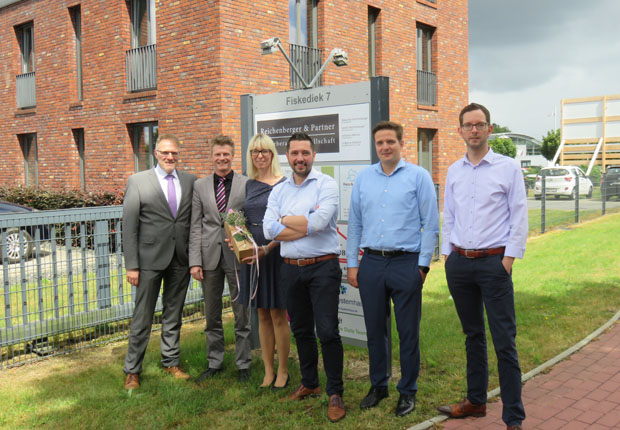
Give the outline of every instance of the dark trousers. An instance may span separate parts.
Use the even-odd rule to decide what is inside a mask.
[[[135,291],[135,306],[130,328],[129,343],[124,368],[124,373],[141,373],[143,360],[150,336],[156,304],[163,280],[161,345],[162,365],[166,367],[178,366],[180,355],[180,332],[182,324],[182,313],[190,278],[188,265],[179,263],[175,253],[171,262],[165,270],[139,270],[139,284]]]
[[[486,403],[486,395],[488,387],[488,373],[487,350],[484,317],[484,308],[486,311],[490,330],[497,357],[499,378],[503,408],[502,419],[508,425],[518,425],[526,418],[521,396],[521,375],[516,346],[516,324],[514,302],[514,293],[512,280],[502,264],[502,254],[473,259],[451,253],[446,262],[445,267],[447,282],[466,337],[468,400],[475,404]]]
[[[283,263],[281,269],[281,283],[286,292],[288,313],[290,318],[290,326],[296,341],[302,378],[302,384],[308,388],[315,388],[319,386],[318,368],[318,351],[316,337],[320,340],[323,363],[327,379],[326,391],[328,395],[338,394],[343,395],[343,349],[338,327],[338,310],[340,289],[342,278],[342,272],[339,265],[338,259],[331,259],[311,265],[302,267]]]
[[[392,298],[400,345],[401,379],[396,387],[400,393],[409,395],[416,394],[420,363],[419,332],[421,312],[422,282],[418,267],[418,253],[412,253],[406,255],[390,257],[385,257],[378,255],[366,254],[362,257],[358,274],[359,291],[363,306],[369,352],[370,370],[370,379],[372,386],[387,387],[389,377],[388,372],[389,343],[387,326],[390,313],[390,300]]]

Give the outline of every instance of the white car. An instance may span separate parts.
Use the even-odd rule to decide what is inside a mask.
[[[537,200],[541,198],[542,188],[542,176],[545,176],[546,180],[545,186],[546,198],[553,195],[557,200],[562,195],[574,200],[577,196],[576,181],[579,180],[579,196],[585,195],[587,199],[592,197],[593,185],[591,181],[579,167],[575,166],[556,166],[541,169],[537,176],[534,191],[534,196]]]

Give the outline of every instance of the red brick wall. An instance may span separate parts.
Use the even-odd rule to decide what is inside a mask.
[[[71,129],[85,129],[86,189],[120,189],[134,169],[133,153],[127,123],[158,121],[160,132],[176,133],[182,141],[181,161],[186,169],[203,176],[212,171],[207,140],[219,133],[229,134],[240,145],[240,95],[249,93],[260,94],[288,90],[289,66],[281,55],[262,56],[258,43],[270,37],[279,36],[286,48],[288,37],[288,2],[216,0],[156,1],[158,90],[130,96],[125,89],[125,51],[130,48],[129,8],[126,2],[81,1],[84,102],[77,102],[73,29],[68,8],[81,3],[75,0],[45,0],[37,2],[19,2],[0,9],[0,102],[4,108],[0,113],[0,141],[5,161],[0,167],[0,184],[24,183],[23,158],[16,134],[37,132],[40,187],[79,187],[78,155]],[[423,1],[348,1],[320,0],[319,5],[319,47],[328,52],[336,46],[349,53],[349,66],[340,68],[329,65],[323,78],[325,86],[368,80],[367,14],[369,5],[381,10],[378,23],[377,73],[390,78],[390,113],[392,119],[404,124],[406,144],[405,157],[414,163],[417,159],[417,128],[437,128],[434,144],[434,180],[443,184],[447,167],[463,154],[464,148],[456,131],[458,111],[468,102],[467,2],[463,0],[437,0],[437,8]],[[418,106],[416,100],[416,26],[418,22],[435,27],[435,60],[438,83],[438,106],[429,109]],[[33,111],[21,112],[15,108],[15,76],[20,73],[19,48],[13,27],[30,20],[34,21],[37,106]],[[234,169],[240,170],[240,149]]]

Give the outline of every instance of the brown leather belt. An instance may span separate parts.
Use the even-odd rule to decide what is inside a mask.
[[[294,259],[286,258],[283,259],[285,263],[298,266],[306,266],[318,263],[324,261],[338,258],[338,254],[330,254],[326,255],[309,258]]]
[[[497,255],[505,253],[505,247],[492,248],[486,249],[465,249],[457,247],[453,245],[452,247],[454,251],[458,254],[467,258],[480,258],[492,255]]]

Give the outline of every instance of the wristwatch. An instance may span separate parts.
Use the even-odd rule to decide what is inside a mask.
[[[420,270],[424,273],[426,274],[430,271],[430,267],[426,266],[418,266],[419,270]]]

